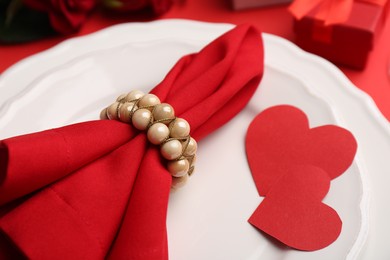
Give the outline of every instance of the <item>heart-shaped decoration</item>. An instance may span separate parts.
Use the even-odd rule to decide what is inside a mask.
[[[260,196],[265,196],[270,190],[276,181],[283,176],[288,169],[293,165],[312,165],[320,168],[327,172],[330,178],[333,179],[342,174],[352,164],[357,148],[357,144],[352,134],[347,130],[337,126],[331,125],[327,125],[313,128],[309,128],[308,118],[302,111],[294,107],[286,105],[271,107],[259,114],[251,123],[247,132],[246,141],[246,149],[247,157],[252,174]]]
[[[327,173],[318,167],[310,166],[298,166],[290,168],[282,178],[275,184],[250,218],[249,222],[257,228],[287,245],[300,250],[317,250],[327,246],[337,239],[341,231],[342,223],[336,211],[322,202],[323,197],[327,194],[330,186],[330,179]]]

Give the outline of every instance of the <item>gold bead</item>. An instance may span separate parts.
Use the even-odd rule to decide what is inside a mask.
[[[160,104],[160,100],[156,95],[152,94],[145,94],[139,101],[138,106],[141,107],[145,107],[154,106],[158,104]]]
[[[125,97],[128,95],[125,93],[123,94],[122,94],[119,96],[118,97],[116,100],[118,102],[123,102]]]
[[[190,167],[195,165],[197,158],[197,157],[195,154],[190,160],[189,158],[190,163]]]
[[[187,174],[188,171],[190,166],[188,160],[186,159],[183,159],[179,160],[169,161],[167,165],[168,170],[174,178],[175,177],[181,177],[186,174]]]
[[[172,177],[172,183],[171,187],[174,191],[175,190],[184,186],[188,180],[189,176],[188,174],[183,175],[185,176],[179,177]]]
[[[142,91],[138,90],[132,90],[134,91],[129,92],[126,96],[125,100],[128,101],[132,101],[138,99],[139,99],[145,95]]]
[[[181,155],[182,151],[182,145],[180,141],[176,140],[170,140],[162,145],[160,149],[161,153],[164,158],[169,160],[173,160],[177,158]]]
[[[132,123],[135,128],[139,130],[144,130],[147,128],[151,118],[151,112],[147,109],[137,109],[139,110],[135,111],[132,117]]]
[[[174,118],[175,115],[174,110],[172,106],[166,103],[161,103],[163,104],[159,104],[154,107],[153,114],[154,120],[157,120]]]
[[[108,119],[107,114],[107,108],[105,108],[101,111],[100,115],[100,119],[104,120],[107,119]]]
[[[188,136],[190,132],[190,126],[188,122],[184,119],[180,118],[177,118],[177,119],[170,123],[169,127],[170,129],[170,136],[174,138],[180,138]]]
[[[148,129],[147,134],[148,140],[153,144],[157,145],[162,143],[165,139],[169,137],[169,130],[167,126],[165,124],[161,123],[155,123]]]
[[[123,122],[130,123],[131,119],[130,116],[131,112],[136,110],[138,108],[136,104],[133,102],[126,102],[121,105],[119,112],[119,119]]]
[[[120,103],[118,102],[116,102],[112,104],[107,108],[107,115],[108,119],[113,120],[117,120],[118,118],[118,108],[120,105]]]
[[[190,156],[195,154],[197,150],[197,142],[191,137],[190,136],[190,140],[185,151],[184,150],[184,155],[186,156]]]

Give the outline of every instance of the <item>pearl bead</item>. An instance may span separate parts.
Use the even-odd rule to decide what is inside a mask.
[[[125,100],[128,101],[132,101],[138,99],[139,99],[144,96],[144,93],[142,91],[138,90],[134,90],[130,92],[126,95],[126,96]]]
[[[170,123],[169,127],[171,131],[170,132],[170,136],[174,138],[179,138],[188,136],[190,132],[190,126],[186,120],[181,118],[177,118],[177,119]]]
[[[153,144],[157,145],[164,141],[168,136],[169,138],[169,129],[165,124],[161,123],[155,123],[148,129],[147,134],[148,140]]]
[[[181,160],[169,161],[167,166],[168,170],[174,178],[175,177],[181,177],[185,175],[188,171],[190,166],[189,167],[189,163],[187,159],[183,159]]]
[[[197,158],[197,157],[195,154],[192,158],[190,165],[190,167],[195,165]]]
[[[131,118],[130,117],[131,111],[135,111],[138,107],[136,106],[134,102],[126,102],[121,105],[119,112],[119,119],[123,122],[130,123]]]
[[[116,100],[116,101],[120,102],[127,96],[126,92],[125,94],[122,94],[119,96],[118,97]]]
[[[195,165],[197,158],[195,154],[194,157],[193,156],[191,160],[190,158],[191,163],[190,161],[190,168],[193,167],[192,172],[188,174],[191,176],[194,172],[195,170]]]
[[[160,150],[162,155],[165,159],[172,160],[177,158],[181,155],[182,151],[182,145],[180,141],[176,140],[170,140],[162,145]]]
[[[172,183],[171,187],[174,191],[175,190],[184,186],[188,180],[189,176],[188,174],[183,175],[185,176],[179,177],[173,177],[172,179]]]
[[[138,102],[139,107],[143,107],[154,106],[158,104],[160,104],[160,100],[156,95],[152,94],[146,94],[140,99],[139,104]]]
[[[155,120],[159,120],[164,119],[174,118],[174,110],[172,106],[166,103],[162,103],[155,106],[153,112],[153,116]]]
[[[104,120],[107,119],[108,119],[107,114],[107,108],[106,108],[102,110],[100,114],[100,119]]]
[[[151,113],[149,110],[145,109],[137,109],[139,110],[135,111],[132,117],[132,123],[135,128],[139,130],[145,130],[147,127],[150,121],[151,117]]]
[[[107,108],[107,115],[108,119],[113,120],[119,119],[118,118],[118,112],[117,110],[119,105],[120,107],[120,103],[118,102],[116,102],[112,104]]]
[[[184,153],[185,156],[190,156],[195,154],[197,149],[197,142],[191,137],[190,136],[190,140]]]

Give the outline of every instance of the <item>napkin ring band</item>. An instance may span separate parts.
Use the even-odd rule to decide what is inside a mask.
[[[132,124],[138,130],[146,131],[148,140],[155,145],[160,145],[160,151],[163,157],[168,160],[167,164],[167,168],[173,178],[172,187],[177,188],[183,185],[194,170],[194,166],[196,159],[197,142],[190,136],[190,126],[186,120],[175,116],[174,110],[172,106],[166,103],[161,103],[159,98],[153,94],[145,94],[141,91],[137,90],[133,90],[127,94],[120,95],[115,102],[103,110],[100,115],[101,119],[119,120],[119,121]]]

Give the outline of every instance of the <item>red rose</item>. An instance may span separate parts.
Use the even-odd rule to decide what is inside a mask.
[[[103,0],[103,4],[107,7],[113,10],[125,12],[128,11],[136,11],[148,8],[151,8],[154,14],[159,15],[160,15],[168,11],[172,4],[172,0]]]
[[[88,14],[94,7],[96,3],[96,0],[23,0],[24,4],[33,9],[47,13],[48,13],[51,25],[57,32],[64,34],[70,34],[78,31],[81,26],[85,21]]]

